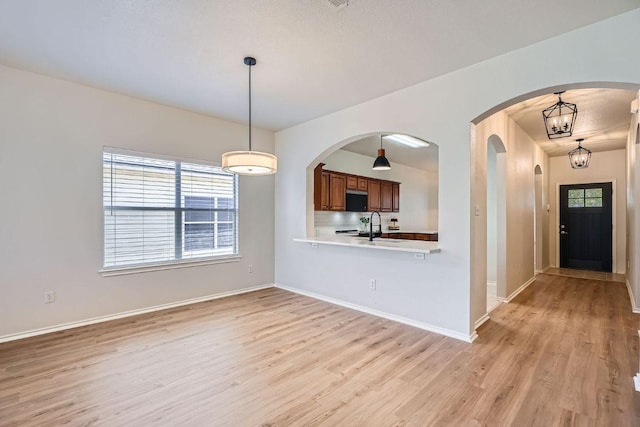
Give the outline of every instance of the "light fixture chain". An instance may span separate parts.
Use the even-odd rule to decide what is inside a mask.
[[[252,94],[251,81],[251,72],[252,66],[250,63],[249,68],[249,151],[252,151],[252,99],[251,92]]]

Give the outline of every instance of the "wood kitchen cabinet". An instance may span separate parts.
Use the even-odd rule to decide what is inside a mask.
[[[380,204],[380,212],[391,212],[393,209],[393,196],[392,183],[388,181],[381,181]]]
[[[392,211],[395,212],[399,212],[400,198],[400,185],[397,183],[392,183]]]
[[[380,211],[381,201],[381,181],[373,179],[369,179],[368,182],[368,211]]]
[[[330,187],[329,196],[329,210],[336,211],[342,211],[346,210],[346,176],[341,174],[331,173],[329,175],[329,183]]]
[[[358,188],[358,179],[356,176],[348,175],[346,177],[346,189],[349,190],[357,190]]]
[[[357,190],[367,192],[368,190],[368,179],[366,178],[361,177],[357,177]]]
[[[399,212],[399,189],[400,183],[338,172],[323,169],[324,163],[319,163],[314,170],[314,210],[346,211],[346,190],[366,192],[368,211]]]

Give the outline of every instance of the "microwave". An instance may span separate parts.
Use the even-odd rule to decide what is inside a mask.
[[[367,212],[368,208],[368,196],[366,192],[350,191],[346,191],[346,211],[355,212]]]

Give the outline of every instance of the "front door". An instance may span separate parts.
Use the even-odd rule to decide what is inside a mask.
[[[560,185],[560,223],[559,228],[560,250],[560,267],[569,268],[612,272],[612,183],[600,183],[565,185]]]

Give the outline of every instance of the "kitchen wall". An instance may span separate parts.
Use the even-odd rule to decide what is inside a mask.
[[[615,255],[613,268],[614,272],[624,274],[626,269],[626,208],[627,204],[626,199],[627,178],[625,169],[626,157],[626,150],[618,150],[592,153],[590,166],[585,169],[572,169],[567,156],[555,157],[550,157],[550,201],[551,209],[549,235],[551,261],[554,266],[558,266],[558,231],[559,201],[558,186],[564,184],[573,184],[615,181],[614,195],[615,199],[615,205],[612,209],[615,217],[615,224],[613,248]],[[583,144],[588,148],[588,140]]]
[[[420,325],[472,340],[477,311],[470,309],[486,299],[486,294],[470,284],[486,280],[486,274],[477,277],[475,267],[481,261],[486,270],[486,242],[479,247],[472,246],[471,230],[475,201],[471,191],[487,178],[472,171],[473,166],[470,143],[473,131],[469,123],[477,123],[513,102],[552,92],[557,88],[585,87],[621,83],[640,85],[640,56],[632,54],[640,37],[640,10],[635,10],[482,62],[276,133],[276,152],[279,157],[279,171],[276,177],[276,282],[287,287],[406,318]],[[409,134],[439,144],[439,215],[438,224],[441,253],[427,256],[424,261],[398,253],[360,248],[319,246],[292,241],[313,232],[313,201],[308,188],[313,185],[313,167],[330,153],[353,141],[381,132]],[[514,254],[515,259],[527,260],[524,269],[533,269],[533,257],[525,252]],[[533,183],[532,160],[522,164],[518,161],[513,168],[526,167]],[[379,278],[376,292],[369,289],[368,282],[372,278]],[[561,45],[566,55],[549,55]],[[534,149],[530,147],[529,159],[536,158]],[[534,203],[523,200],[523,209]],[[365,264],[368,268],[352,268]]]
[[[36,329],[271,283],[274,275],[274,177],[241,177],[239,191],[240,261],[227,263],[105,278],[98,273],[102,266],[102,148],[107,146],[217,162],[224,151],[246,147],[248,127],[211,117],[6,67],[0,66],[0,198],[2,205],[0,212],[0,337]],[[258,150],[274,151],[273,133],[254,128],[253,143]],[[43,293],[48,290],[56,291],[56,302],[43,304]],[[248,265],[253,265],[254,273],[248,274]]]
[[[383,226],[383,230],[387,229],[391,217],[397,218],[402,230],[413,231],[437,231],[438,219],[438,171],[427,171],[395,163],[391,158],[392,168],[387,171],[375,171],[371,169],[375,158],[343,150],[337,150],[322,161],[325,165],[323,169],[400,182],[400,212],[388,213],[381,213]],[[332,234],[336,229],[359,228],[361,216],[369,216],[370,213],[359,214],[351,212],[330,212],[316,211],[314,214],[315,234]]]

